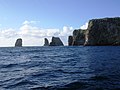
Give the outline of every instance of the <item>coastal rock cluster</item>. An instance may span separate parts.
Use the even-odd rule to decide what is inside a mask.
[[[68,37],[68,46],[78,46],[82,45],[89,46],[95,46],[116,45],[114,46],[120,45],[120,17],[116,17],[114,18],[110,18],[94,19],[90,20],[88,24],[88,28],[83,30],[84,29],[77,29],[73,31],[73,35]],[[64,46],[64,45],[60,38],[58,37],[52,37],[52,39],[50,43],[49,42],[47,38],[44,39],[44,46]],[[22,39],[20,38],[18,38],[15,43],[15,47],[22,47]]]
[[[115,17],[117,18],[109,18],[97,19],[93,19],[89,21],[88,28],[85,30],[80,30],[82,29],[76,30],[73,31],[73,36],[69,36],[68,43],[69,46],[73,45],[72,46],[84,45],[89,46],[87,45],[91,46],[98,45],[96,46],[109,45],[120,45],[120,17]]]
[[[52,37],[52,39],[50,43],[50,45],[48,39],[47,38],[43,39],[46,40],[44,42],[44,46],[64,46],[64,45],[60,38],[58,37]]]

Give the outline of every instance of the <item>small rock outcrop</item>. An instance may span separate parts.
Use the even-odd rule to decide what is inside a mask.
[[[68,46],[72,46],[73,40],[73,36],[69,36],[68,39]]]
[[[44,41],[44,46],[49,46],[49,42],[47,38],[45,38]]]
[[[52,37],[52,40],[49,46],[64,46],[63,42],[61,41],[59,37]]]
[[[73,36],[69,36],[68,41],[68,45],[71,46],[75,46],[84,45],[85,41],[85,34],[86,30],[78,29],[77,31],[77,29],[73,31]]]
[[[15,43],[15,47],[22,47],[22,39],[20,38],[18,39],[17,39]]]
[[[104,45],[120,45],[120,17],[115,17],[117,18],[109,18],[97,19],[93,19],[89,21],[88,28],[86,32],[85,39],[85,44],[83,45],[101,45],[99,46]]]

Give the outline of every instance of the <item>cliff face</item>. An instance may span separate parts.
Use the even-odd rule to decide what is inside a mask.
[[[73,46],[76,46],[83,45],[85,41],[85,34],[86,30],[78,29],[80,30],[74,30],[73,33]]]
[[[88,28],[85,30],[80,30],[82,29],[76,30],[73,31],[73,36],[69,36],[68,40],[68,44],[69,46],[71,45],[75,46],[84,45],[89,45],[93,46],[95,45],[99,46],[104,45],[120,45],[120,17],[115,17],[117,18],[109,18],[97,19],[93,19],[89,21]]]
[[[87,31],[85,37],[85,44],[83,45],[120,45],[120,18],[106,18],[102,19],[94,19],[89,21],[89,23]]]
[[[52,40],[49,46],[64,46],[63,42],[61,41],[59,37],[52,37]]]
[[[47,38],[45,38],[44,41],[44,46],[49,46],[49,42]]]
[[[85,39],[85,34],[86,30],[78,29],[79,30],[74,30],[73,32],[73,36],[69,36],[68,41],[68,45],[71,46],[75,46],[84,45]]]
[[[16,40],[15,47],[22,47],[22,39],[20,38]]]

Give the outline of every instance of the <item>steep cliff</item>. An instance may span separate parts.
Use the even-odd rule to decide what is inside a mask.
[[[64,46],[63,42],[61,41],[59,37],[52,37],[52,40],[49,46]]]
[[[97,19],[93,19],[89,21],[88,29],[87,29],[85,37],[85,44],[83,45],[120,45],[120,18],[118,17],[114,18],[109,18]]]
[[[18,39],[17,39],[15,43],[15,47],[22,47],[22,39],[20,38]]]

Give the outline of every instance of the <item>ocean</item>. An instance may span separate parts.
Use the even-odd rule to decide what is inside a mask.
[[[79,46],[75,47],[71,46],[59,47],[50,46],[48,47],[1,47],[0,50],[0,90],[120,90],[120,47],[118,46]]]

